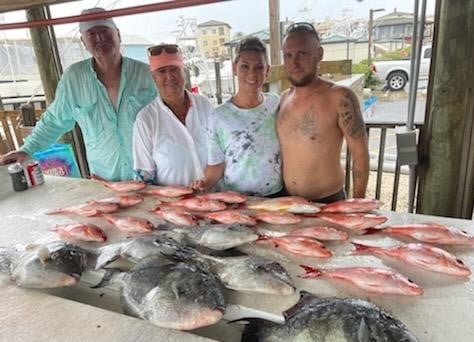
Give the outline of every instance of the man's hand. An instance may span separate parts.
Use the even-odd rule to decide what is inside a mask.
[[[22,163],[23,162],[29,158],[29,156],[26,152],[19,150],[15,150],[17,151],[11,151],[1,156],[0,157],[0,165],[4,165],[16,162]]]
[[[206,189],[206,185],[204,180],[200,179],[201,180],[195,180],[191,182],[190,186],[193,190],[198,191],[205,191]]]

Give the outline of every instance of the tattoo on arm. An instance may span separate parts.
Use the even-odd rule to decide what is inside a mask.
[[[360,138],[366,135],[365,126],[360,109],[358,101],[355,95],[351,90],[347,90],[344,95],[339,104],[338,109],[338,115],[340,116],[343,125],[349,136],[353,138]]]

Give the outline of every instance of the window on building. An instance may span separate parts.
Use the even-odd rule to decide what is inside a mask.
[[[390,38],[390,34],[391,28],[390,26],[383,26],[385,27],[381,27],[379,31],[380,33],[379,39],[386,39]]]
[[[220,38],[219,41],[219,42],[221,45],[224,44],[225,40],[224,38]]]
[[[207,48],[208,44],[208,41],[204,40],[203,42],[203,46],[206,46]]]
[[[212,34],[216,34],[217,32],[217,30],[216,29],[212,29]]]
[[[203,34],[201,35],[206,35],[207,34],[206,29],[202,29],[201,33]]]
[[[213,40],[213,46],[217,46],[218,45],[218,41],[217,40]]]
[[[393,30],[392,37],[399,38],[404,36],[404,26],[402,25],[395,25],[397,26],[393,26]]]
[[[224,35],[224,27],[220,27],[218,28],[219,32],[219,35]]]

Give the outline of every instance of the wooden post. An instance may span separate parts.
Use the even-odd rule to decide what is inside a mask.
[[[217,100],[217,104],[221,104],[222,102],[222,88],[221,79],[220,68],[220,64],[219,60],[216,59],[215,62],[215,68],[216,88],[216,93],[215,95]]]
[[[61,67],[59,57],[55,59],[55,53],[57,49],[53,44],[53,40],[55,40],[53,28],[39,27],[41,28],[30,28],[32,43],[38,66],[47,104],[51,103],[54,98],[56,89],[60,76]],[[62,140],[67,143],[72,144],[81,173],[83,177],[89,176],[89,171],[85,153],[85,148],[80,130],[77,124],[71,133],[64,134]],[[50,19],[49,10],[44,7],[37,7],[25,10],[28,21]]]
[[[23,122],[23,126],[27,126],[32,127],[30,126],[35,126],[36,122],[35,109],[33,105],[34,104],[29,103],[28,104],[24,104],[20,106],[20,109],[22,113]]]
[[[269,12],[270,44],[270,64],[275,65],[281,64],[281,60],[280,56],[281,50],[281,40],[280,25],[279,4],[279,0],[269,0]]]
[[[54,98],[56,88],[60,78],[53,53],[53,49],[48,30],[45,26],[38,28],[29,28],[30,32],[32,43],[36,58],[41,80],[46,98],[48,104],[52,102]],[[45,20],[46,18],[43,7],[34,7],[36,8],[27,9],[26,14],[28,21],[41,20]]]
[[[427,107],[424,129],[420,137],[420,179],[417,206],[417,213],[454,217],[472,218],[474,173],[474,77],[474,46],[471,41],[474,34],[474,2],[459,0],[437,0],[435,23],[435,32],[433,54],[428,92]]]

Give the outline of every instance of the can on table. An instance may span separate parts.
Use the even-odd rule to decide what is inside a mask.
[[[26,167],[27,173],[31,186],[33,186],[40,185],[44,183],[44,177],[40,166],[38,162],[37,161],[33,161],[28,163]]]
[[[28,189],[28,185],[26,177],[22,167],[20,163],[16,163],[11,165],[8,167],[8,172],[10,175],[12,180],[13,188],[16,191],[22,191]]]

